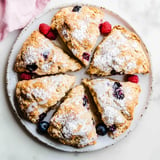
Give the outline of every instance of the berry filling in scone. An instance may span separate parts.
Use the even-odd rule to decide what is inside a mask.
[[[97,136],[94,124],[93,125],[92,115],[89,109],[89,104],[87,96],[85,95],[84,88],[82,85],[77,85],[79,86],[74,87],[68,94],[66,98],[62,104],[60,104],[60,106],[57,111],[53,116],[50,122],[50,125],[48,129],[48,132],[51,137],[58,139],[61,143],[81,148],[86,146],[88,145],[92,145],[96,143]]]
[[[64,75],[58,75],[54,76],[44,77],[28,80],[23,80],[18,82],[16,86],[16,95],[17,101],[22,112],[23,112],[27,119],[34,123],[36,123],[40,121],[45,117],[47,112],[62,98],[64,97],[66,92],[71,88],[75,81],[75,77],[74,76]]]
[[[147,56],[144,51],[142,44],[138,36],[134,33],[119,25],[115,26],[114,26],[112,30],[106,35],[102,41],[97,47],[94,53],[92,60],[88,69],[88,73],[97,75],[102,76],[120,74],[129,74],[142,73],[144,74],[149,72],[149,62]],[[107,33],[107,28],[104,27],[103,32],[106,30]],[[104,23],[101,27],[102,29],[103,27]]]
[[[73,6],[75,7],[70,7],[64,8],[57,12],[55,16],[53,17],[51,25],[51,28],[57,30],[59,34],[62,39],[66,44],[75,57],[79,59],[85,66],[88,66],[92,51],[96,44],[97,39],[100,34],[99,26],[102,19],[103,19],[104,15],[103,11],[100,9],[95,7],[85,6]]]
[[[74,59],[70,57],[70,56],[63,52],[64,51],[55,45],[48,39],[38,31],[34,31],[28,38],[24,43],[18,55],[17,56],[14,68],[16,72],[26,72],[33,73],[37,75],[47,75],[59,73],[64,73],[70,71],[76,71],[80,69],[81,69],[81,65]]]
[[[97,126],[97,131],[100,135],[104,135],[107,133],[110,137],[114,138],[126,131],[126,130],[130,125],[133,118],[134,109],[138,103],[138,99],[140,91],[140,86],[137,84],[129,82],[120,82],[108,79],[96,79],[90,80],[84,79],[83,81],[84,85],[88,87],[90,92],[93,97],[94,101],[97,106],[99,113],[100,111],[102,121],[104,122],[104,125]]]

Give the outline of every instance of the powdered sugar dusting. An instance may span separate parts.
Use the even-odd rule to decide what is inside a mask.
[[[58,76],[43,77],[40,82],[41,84],[39,87],[33,84],[33,83],[37,83],[35,82],[40,80],[37,79],[33,80],[30,81],[34,81],[29,83],[30,84],[33,86],[27,86],[24,91],[26,95],[24,100],[24,96],[20,96],[19,101],[20,104],[25,104],[24,106],[23,106],[27,115],[32,117],[33,121],[36,121],[39,117],[39,115],[45,112],[60,99],[65,96],[65,92],[69,89],[71,85],[74,81],[72,76],[64,75],[56,75]],[[53,102],[50,101],[49,105],[47,101],[51,100],[52,97]],[[26,101],[28,106],[26,107]],[[50,87],[45,87],[48,86]]]
[[[30,92],[32,96],[34,96],[36,98],[43,100],[50,98],[50,94],[47,94],[49,93],[45,90],[41,88],[35,88],[30,90],[32,91]]]
[[[130,50],[132,49],[132,45],[128,40],[121,32],[116,30],[110,35],[100,44],[99,49],[97,52],[98,54],[94,57],[93,61],[94,65],[95,66],[101,69],[102,71],[109,72],[113,69],[114,69],[118,72],[122,72],[122,68],[127,71],[129,71],[135,68],[136,68],[136,62],[130,62],[127,60],[126,56],[121,55],[122,51],[124,52],[125,51]],[[125,63],[128,65],[124,66]],[[136,46],[135,44],[134,42],[134,46]],[[129,62],[127,64],[126,62]],[[131,58],[133,57],[128,57]]]
[[[67,139],[68,139],[72,138],[70,137],[74,135],[80,136],[82,137],[79,143],[81,145],[86,145],[92,141],[94,140],[92,139],[88,139],[87,134],[90,133],[93,128],[93,124],[89,124],[88,119],[86,120],[81,118],[81,114],[84,114],[84,112],[87,112],[87,108],[86,110],[77,114],[71,112],[67,114],[63,114],[58,117],[54,117],[54,120],[59,123],[63,126],[62,131],[63,136]]]
[[[50,53],[53,47],[53,44],[47,39],[43,37],[44,38],[40,37],[35,37],[37,42],[38,43],[36,47],[32,45],[33,44],[27,46],[25,51],[23,51],[22,57],[24,61],[24,65],[26,65],[31,64],[36,62],[40,59],[42,58],[42,54],[46,52],[49,52]]]
[[[125,103],[125,98],[123,99],[118,99],[113,96],[113,88],[114,82],[106,79],[97,79],[95,80],[96,81],[92,80],[93,86],[93,88],[97,95],[98,102],[100,105],[100,109],[102,112],[102,118],[106,121],[104,122],[108,125],[116,124],[114,123],[120,124],[124,122],[124,118],[120,111],[124,111],[123,112],[130,115],[128,111],[127,110]],[[123,85],[122,88],[123,90]]]
[[[94,141],[95,136],[93,139],[93,137],[89,138],[88,136],[89,132],[90,134],[94,128],[93,123],[89,110],[85,107],[83,105],[83,100],[84,94],[83,90],[82,92],[78,91],[75,95],[74,92],[77,90],[73,90],[77,87],[75,87],[70,93],[74,94],[74,97],[69,97],[61,104],[60,109],[61,110],[63,110],[63,112],[61,112],[53,116],[51,122],[61,124],[62,128],[62,134],[65,139],[70,139],[73,137],[71,136],[76,136],[80,137],[80,141],[78,142],[77,142],[79,146],[82,145],[84,146],[88,144],[93,141]]]
[[[78,26],[78,28],[77,28],[72,32],[72,36],[77,39],[77,40],[81,42],[86,38],[86,33],[87,35],[86,31],[87,31],[88,22],[82,21],[83,20],[79,21]]]

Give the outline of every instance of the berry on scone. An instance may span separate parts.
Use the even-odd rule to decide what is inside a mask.
[[[100,30],[101,34],[107,34],[111,32],[112,28],[111,24],[109,22],[105,21],[105,22],[100,24]]]
[[[38,124],[38,132],[41,133],[46,133],[48,128],[49,128],[49,123],[45,121],[40,121]]]
[[[51,40],[55,40],[57,38],[57,34],[55,30],[52,30],[50,26],[48,24],[42,23],[39,25],[39,31],[49,39]]]
[[[48,38],[51,40],[55,40],[57,37],[57,33],[51,29],[46,36]]]
[[[98,125],[97,123],[96,130],[97,134],[103,136],[107,134],[107,128],[105,124],[103,123],[99,123]]]
[[[39,30],[42,34],[47,35],[51,28],[50,26],[44,23],[41,23],[39,26]]]
[[[134,83],[138,83],[139,81],[139,77],[136,75],[131,75],[127,77],[127,80]]]
[[[20,75],[20,79],[23,80],[30,80],[32,78],[31,74],[25,73],[21,73]]]
[[[89,61],[90,55],[89,53],[84,52],[82,56],[83,58],[84,59],[88,61]]]

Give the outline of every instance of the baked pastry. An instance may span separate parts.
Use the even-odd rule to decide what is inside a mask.
[[[69,57],[66,53],[62,52],[64,51],[58,47],[38,31],[33,31],[33,32],[24,43],[16,59],[15,66],[14,68],[16,72],[29,72],[34,73],[38,75],[46,75],[60,73],[64,73],[68,71],[75,71],[81,69],[81,65],[75,60],[74,59]]]
[[[117,25],[119,26],[114,26],[112,30],[108,36],[104,37],[103,41],[99,44],[95,52],[88,70],[89,75],[90,74],[94,74],[104,76],[109,75],[113,75],[117,73],[122,74],[148,73],[149,71],[149,62],[147,57],[142,47],[141,41],[140,40],[137,35],[121,26]]]
[[[53,116],[50,122],[50,125],[48,129],[48,132],[51,137],[58,139],[61,143],[74,146],[79,148],[94,144],[96,143],[97,136],[96,132],[95,127],[93,124],[91,113],[88,109],[89,109],[89,105],[86,98],[84,91],[84,86],[80,85],[72,89],[69,93],[64,101],[60,106],[56,113]]]
[[[100,33],[99,30],[99,25],[104,16],[104,14],[102,10],[95,7],[85,6],[75,6],[73,7],[69,7],[61,9],[53,18],[52,20],[51,27],[53,29],[57,29],[58,32],[63,41],[67,44],[68,48],[70,49],[74,56],[76,56],[83,64],[87,66],[89,63],[89,61],[91,54],[92,49],[94,48],[98,37]]]
[[[99,112],[100,112],[102,120],[107,127],[108,129],[108,133],[110,137],[114,138],[118,136],[122,133],[129,127],[132,120],[135,106],[138,104],[138,99],[140,91],[141,90],[139,85],[134,83],[128,82],[120,82],[108,79],[96,79],[90,80],[84,79],[83,82],[89,89],[97,106]]]
[[[66,92],[72,87],[75,81],[75,77],[74,76],[64,75],[55,75],[57,76],[53,76],[38,78],[36,79],[19,81],[16,86],[16,97],[20,108],[25,115],[30,121],[34,123],[38,122],[39,119],[41,119],[41,115],[43,115],[54,105],[63,97],[64,97]]]

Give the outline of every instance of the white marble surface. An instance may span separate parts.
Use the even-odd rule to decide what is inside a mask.
[[[139,123],[136,129],[125,139],[113,146],[109,148],[94,152],[88,153],[67,153],[58,151],[48,147],[38,142],[31,137],[22,127],[17,120],[12,112],[10,105],[8,101],[5,89],[5,73],[7,61],[9,54],[11,48],[16,38],[19,33],[19,30],[9,34],[7,38],[0,42],[0,52],[1,56],[0,61],[1,66],[0,69],[0,98],[0,120],[1,124],[0,135],[0,160],[41,160],[45,159],[50,160],[65,160],[97,160],[98,158],[102,160],[104,159],[119,160],[121,159],[126,160],[159,160],[160,158],[160,124],[159,126],[160,118],[160,72],[160,45],[157,44],[160,43],[160,0],[107,0],[88,0],[87,3],[93,4],[97,4],[101,6],[104,6],[117,12],[124,16],[132,24],[142,37],[150,52],[152,56],[152,61],[153,75],[154,80],[153,85],[153,92],[151,101],[149,106],[142,119]],[[65,3],[69,4],[78,2],[85,3],[87,2],[84,0],[79,1],[77,0],[69,0],[67,1],[63,0],[59,1],[55,0],[52,0],[45,9],[45,11],[53,7],[59,6]]]

